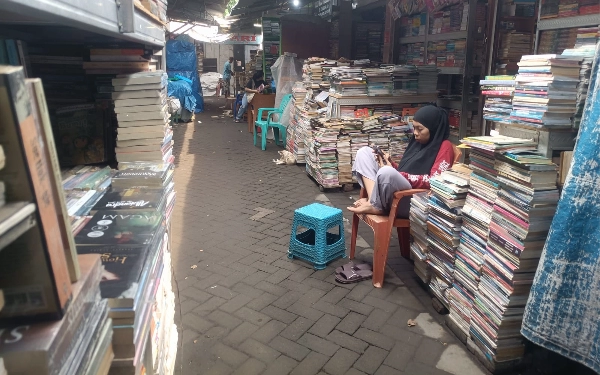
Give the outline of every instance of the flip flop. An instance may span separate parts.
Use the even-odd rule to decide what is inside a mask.
[[[373,272],[368,270],[356,270],[350,269],[344,271],[340,273],[335,276],[336,281],[343,284],[347,284],[360,282],[366,280],[371,279],[373,275]]]
[[[350,261],[350,262],[339,267],[335,270],[336,274],[339,274],[346,270],[350,269],[359,270],[367,270],[371,271],[372,269],[371,265],[370,265],[366,263],[359,263],[357,264],[352,261]]]

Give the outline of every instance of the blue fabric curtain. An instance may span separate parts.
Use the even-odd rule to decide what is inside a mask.
[[[566,181],[533,284],[525,311],[521,333],[532,342],[583,364],[600,374],[600,109],[599,50],[597,46],[588,94],[578,138],[575,149],[572,166]]]

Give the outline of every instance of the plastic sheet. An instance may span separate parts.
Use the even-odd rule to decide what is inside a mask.
[[[292,93],[292,89],[295,83],[302,80],[302,61],[295,57],[295,55],[289,54],[286,53],[278,58],[274,65],[270,68],[277,86],[276,90],[275,107],[279,107],[282,99],[285,95]]]
[[[219,80],[223,76],[219,73],[213,72],[206,72],[208,73],[203,73],[200,77],[203,93],[204,96],[212,96],[216,95],[216,90]]]
[[[197,70],[197,60],[195,44],[182,40],[169,40],[166,44],[166,55],[167,71],[169,78],[178,75],[190,80],[192,82],[191,86],[192,94],[195,99],[195,108],[194,112],[203,112],[204,103]],[[187,103],[179,97],[187,110]]]
[[[197,103],[195,96],[193,94],[192,86],[188,82],[181,80],[177,81],[169,81],[168,86],[168,96],[177,98],[184,108],[191,112],[195,111]]]

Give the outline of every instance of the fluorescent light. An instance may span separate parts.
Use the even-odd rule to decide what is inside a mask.
[[[262,27],[262,24],[258,23],[254,23],[254,27]]]
[[[297,7],[300,5],[300,1],[298,0],[293,0],[293,4],[296,8]]]

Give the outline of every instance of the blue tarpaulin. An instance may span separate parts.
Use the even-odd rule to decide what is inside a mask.
[[[195,112],[202,112],[204,103],[201,88],[197,71],[197,60],[195,46],[194,44],[184,40],[168,40],[166,46],[166,53],[167,73],[170,78],[175,77],[177,75],[181,76],[191,81],[192,94],[196,100]],[[185,100],[181,102],[183,106]]]
[[[192,93],[192,86],[187,82],[183,80],[176,81],[169,81],[168,86],[168,96],[178,98],[183,108],[191,112],[194,112],[197,103],[196,99]]]

